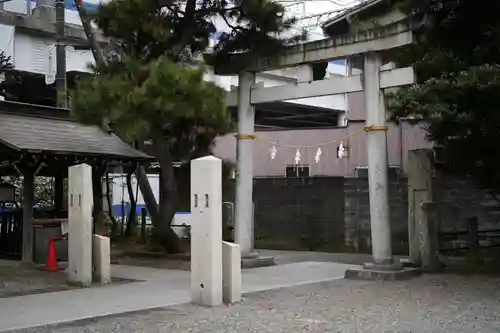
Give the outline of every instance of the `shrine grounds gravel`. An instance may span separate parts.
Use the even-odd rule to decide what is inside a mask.
[[[441,275],[426,275],[408,281],[386,282],[373,282],[342,280],[263,292],[245,295],[243,302],[235,305],[207,308],[186,304],[172,307],[99,318],[49,327],[42,327],[16,331],[16,333],[43,333],[47,332],[68,333],[80,333],[87,332],[100,333],[121,332],[125,333],[140,332],[144,333],[213,332],[350,332],[398,332],[405,333],[444,332],[449,333],[468,332],[495,333],[500,332],[500,278],[496,277]]]

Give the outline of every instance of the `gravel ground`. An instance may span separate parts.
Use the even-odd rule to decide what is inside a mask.
[[[190,332],[367,332],[373,333],[388,332],[422,333],[427,332],[468,332],[495,333],[500,331],[500,278],[446,275],[427,275],[409,281],[393,282],[369,282],[340,280],[324,283],[257,293],[246,296],[242,303],[228,307],[206,308],[198,307],[188,304],[162,309],[132,313],[83,321],[71,324],[17,331],[16,333],[69,332],[73,333],[86,332],[102,333],[115,332],[140,332],[144,333],[163,332],[167,333]]]
[[[67,284],[67,275],[65,271],[53,272],[44,271],[41,267],[37,267],[32,265],[27,265],[17,261],[0,260],[0,303],[2,298],[12,297],[43,293],[56,292],[79,289],[80,287]],[[118,278],[113,278],[112,283],[114,284],[131,283],[136,281]],[[97,283],[92,287],[100,287],[101,285]],[[63,267],[66,265],[59,264]]]
[[[61,291],[73,289],[76,288],[68,286],[66,282],[66,274],[63,272],[46,272],[40,269],[14,261],[2,261],[0,263],[0,298],[18,296],[39,293]]]

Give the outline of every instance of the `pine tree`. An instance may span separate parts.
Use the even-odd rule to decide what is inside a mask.
[[[229,54],[237,52],[248,52],[254,56],[278,54],[284,47],[303,39],[303,34],[294,35],[289,32],[295,22],[295,18],[285,18],[284,6],[269,0],[239,0],[231,2],[224,0],[112,0],[101,5],[93,18],[102,31],[111,41],[106,65],[96,64],[94,78],[80,81],[76,87],[75,112],[81,121],[100,124],[104,117],[120,135],[131,140],[151,139],[154,154],[161,165],[159,215],[153,220],[157,236],[170,252],[178,250],[170,224],[176,208],[177,187],[172,162],[176,160],[187,160],[208,154],[216,136],[232,129],[232,117],[225,105],[225,91],[212,83],[204,81],[204,68],[199,61],[206,52],[212,52],[214,62],[223,63]],[[216,32],[215,21],[226,25],[214,47],[210,47],[210,39]]]

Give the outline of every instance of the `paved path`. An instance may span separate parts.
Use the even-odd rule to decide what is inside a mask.
[[[127,312],[168,306],[189,302],[189,272],[172,270],[165,270],[142,267],[120,266],[113,266],[113,276],[123,278],[145,280],[123,285],[116,285],[51,293],[0,299],[0,332],[9,330],[47,325]],[[243,271],[243,289],[245,293],[277,288],[294,286],[342,278],[346,268],[353,266],[341,264],[314,262],[302,262]]]
[[[500,329],[500,279],[484,277],[463,277],[451,275],[427,275],[408,281],[368,282],[341,279],[328,282],[249,294],[242,303],[226,307],[206,308],[185,304],[166,308],[101,318],[65,325],[24,330],[15,333],[108,333],[112,332],[127,333],[182,333],[186,332],[199,333],[231,333],[260,332],[279,333],[283,332],[338,333],[469,333],[477,332],[486,333],[498,333]]]

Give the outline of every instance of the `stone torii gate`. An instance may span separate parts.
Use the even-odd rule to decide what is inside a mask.
[[[227,94],[227,105],[237,107],[238,122],[236,138],[237,144],[236,202],[235,223],[235,242],[241,246],[242,258],[255,256],[253,249],[253,150],[255,105],[261,103],[364,91],[367,114],[365,130],[367,135],[370,211],[373,263],[370,267],[377,270],[398,270],[401,266],[393,261],[391,245],[391,228],[389,218],[387,153],[386,138],[386,110],[383,89],[397,87],[414,83],[414,75],[413,68],[405,68],[382,70],[383,58],[388,52],[413,42],[413,26],[411,20],[403,20],[376,30],[366,31],[353,35],[321,40],[290,47],[280,57],[250,59],[245,53],[232,55],[229,62],[223,66],[214,68],[215,75],[238,75],[239,83],[238,90]],[[364,56],[364,73],[360,75],[264,88],[255,84],[255,73],[271,70],[297,66],[316,62],[347,58],[360,55]]]

